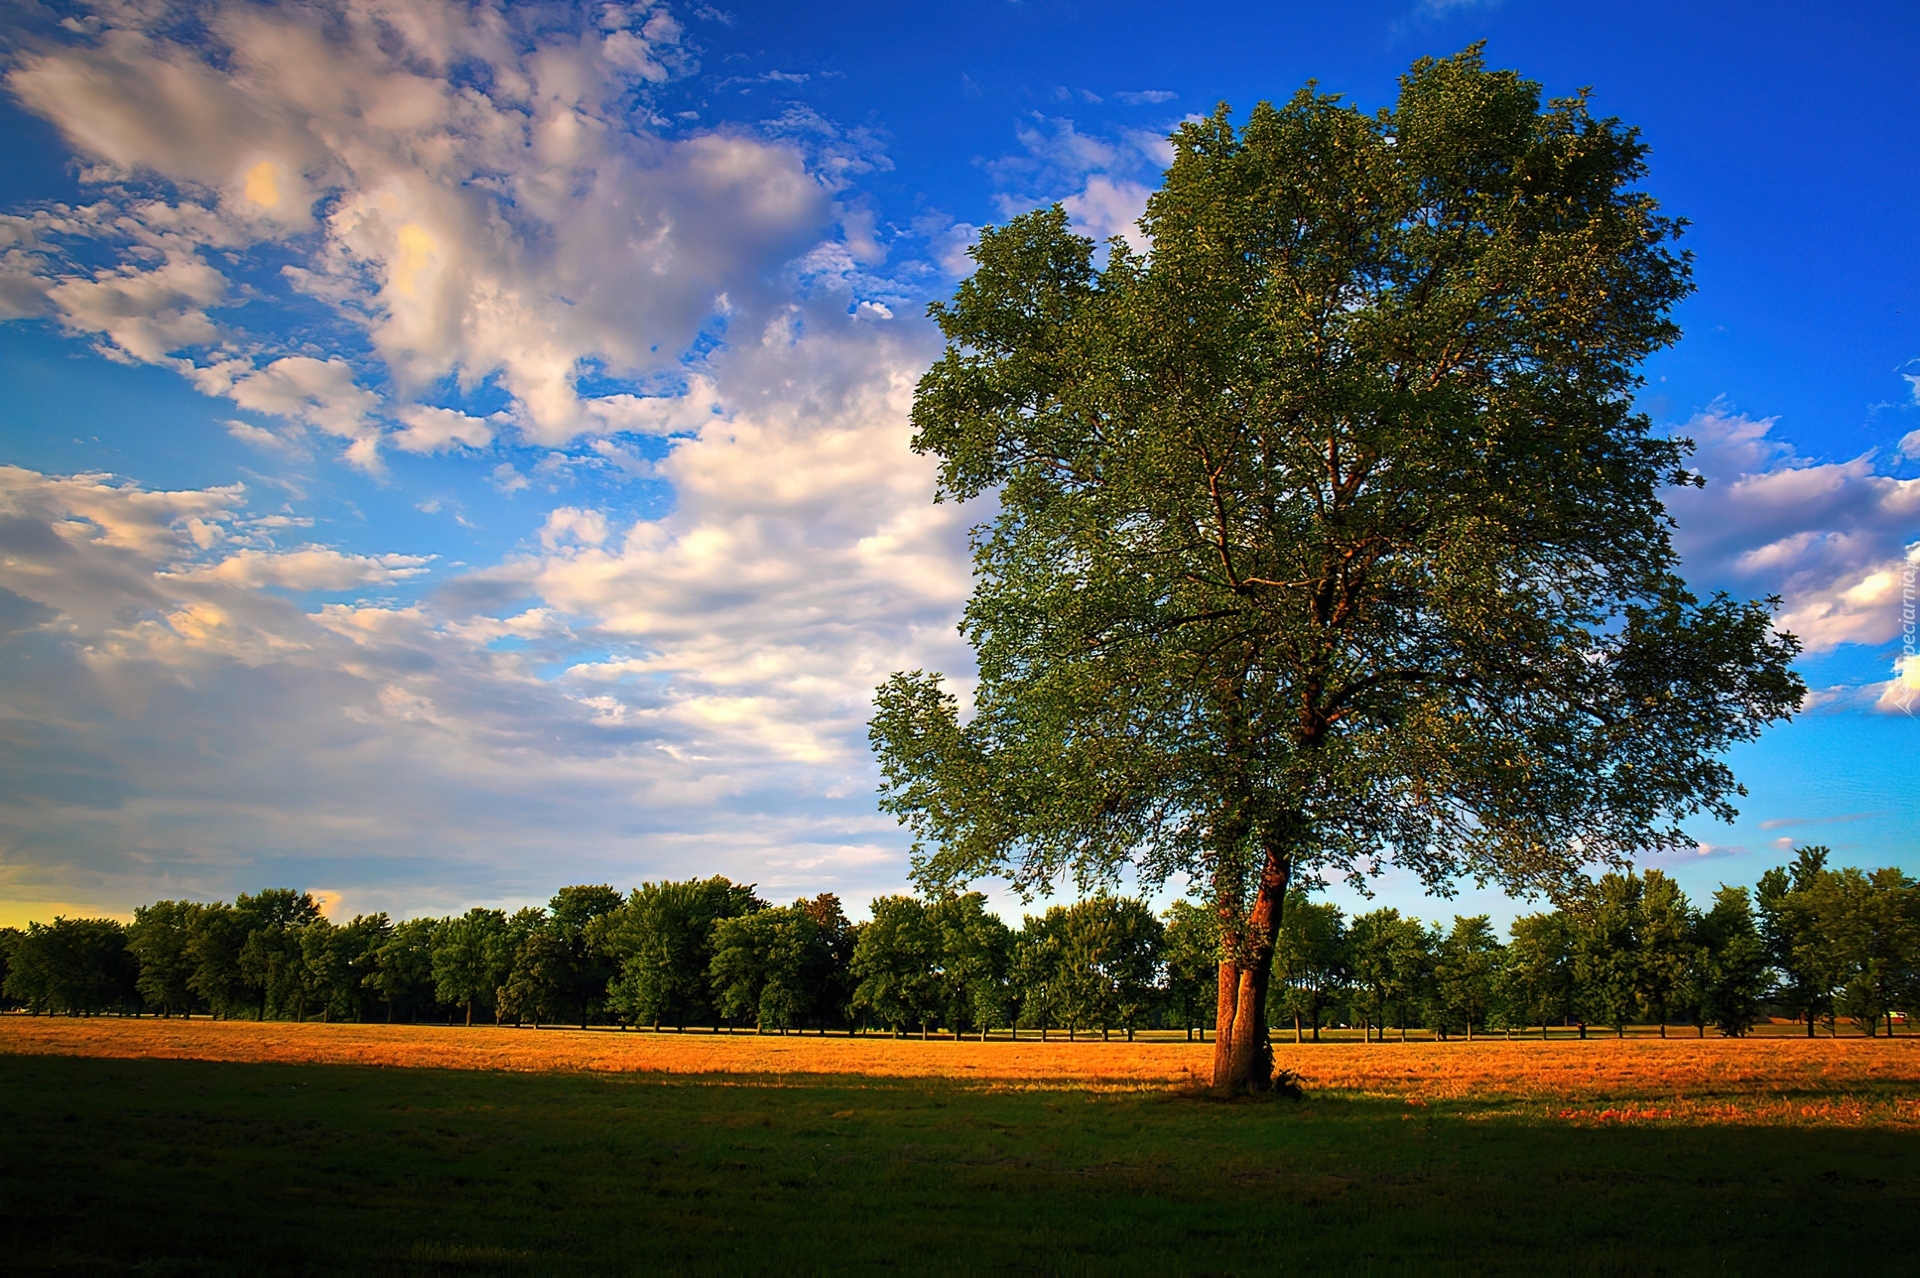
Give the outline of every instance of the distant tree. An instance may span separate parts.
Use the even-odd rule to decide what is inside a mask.
[[[24,1005],[24,1001],[8,991],[7,983],[11,970],[11,958],[14,947],[25,935],[17,928],[5,927],[0,929],[0,1009],[10,1010]]]
[[[1578,1010],[1573,950],[1573,919],[1559,910],[1517,918],[1511,926],[1499,987],[1504,1019],[1522,1028],[1538,1024],[1545,1038],[1547,1024],[1568,1022]]]
[[[1788,867],[1771,869],[1762,875],[1755,892],[1761,934],[1771,966],[1779,973],[1774,995],[1782,1008],[1804,1022],[1807,1037],[1813,1037],[1818,1019],[1832,1017],[1834,995],[1840,982],[1837,959],[1825,949],[1815,904],[1831,850],[1818,844],[1796,848],[1794,862]]]
[[[464,1007],[466,1025],[471,1026],[476,1003],[485,1011],[493,1008],[498,991],[512,972],[513,955],[508,948],[509,934],[506,914],[499,909],[473,908],[464,915],[441,921],[433,936],[432,962],[438,1002]]]
[[[1637,965],[1638,998],[1641,1008],[1658,1023],[1663,1038],[1676,1000],[1681,997],[1694,963],[1692,935],[1696,927],[1696,914],[1677,883],[1658,869],[1649,869],[1643,874],[1640,907],[1639,951]]]
[[[609,885],[580,885],[562,888],[548,903],[549,930],[566,948],[566,961],[555,970],[560,983],[557,996],[568,1020],[576,1020],[583,1029],[606,1008],[610,984],[616,975],[619,964],[604,942],[609,924],[600,922],[620,909],[624,899]]]
[[[760,1032],[774,1030],[783,1034],[801,1026],[818,1013],[833,1014],[827,1003],[835,991],[833,930],[839,910],[836,900],[830,912],[804,899],[782,908],[767,908],[714,923],[710,976],[718,1006],[724,1016],[752,1021]]]
[[[326,967],[326,979],[320,982],[329,1016],[360,1021],[368,1019],[370,1003],[377,1000],[373,980],[377,972],[380,951],[392,935],[393,926],[384,911],[356,916],[346,924],[333,929]]]
[[[927,906],[927,923],[937,936],[936,995],[943,1021],[958,1035],[970,1026],[978,1028],[983,1040],[988,1030],[1008,1015],[1007,974],[1011,960],[1012,934],[1002,921],[985,910],[985,898],[976,892],[938,898]]]
[[[138,1008],[137,963],[127,949],[126,928],[112,919],[56,917],[50,925],[32,922],[10,947],[7,993],[33,1010],[73,1016],[90,1015],[109,1009],[128,1011]]]
[[[223,902],[216,902],[202,908],[189,924],[188,955],[194,965],[186,981],[190,989],[204,999],[215,1017],[231,1019],[245,1011],[257,1010],[256,996],[241,966],[241,954],[247,939],[247,919],[233,906]]]
[[[1387,1024],[1397,1025],[1404,1041],[1409,1024],[1418,1016],[1426,998],[1432,968],[1431,938],[1418,919],[1402,917],[1397,910],[1385,908],[1357,917],[1350,931],[1349,948],[1352,977],[1367,1015],[1380,1023],[1383,1041]]]
[[[411,1021],[418,1021],[420,1013],[433,1007],[435,986],[432,963],[432,937],[440,921],[432,917],[404,920],[391,928],[374,952],[372,969],[364,982],[378,993],[387,1008],[387,1018],[390,1022],[403,1016]]]
[[[531,936],[546,927],[546,910],[541,907],[523,907],[508,917],[505,936],[502,941],[502,951],[506,958],[505,973],[494,993],[493,1003],[497,1022],[511,1021],[518,1027],[528,1018],[526,999],[519,993],[514,993],[516,973],[522,972],[522,954]]]
[[[1455,917],[1451,930],[1438,944],[1434,967],[1434,987],[1442,1025],[1462,1025],[1470,1042],[1476,1025],[1485,1023],[1493,1006],[1505,955],[1487,916]]]
[[[1886,867],[1868,874],[1854,867],[1825,873],[1813,890],[1816,929],[1836,979],[1835,1009],[1875,1036],[1879,1022],[1886,1020],[1892,1035],[1891,1016],[1912,986],[1913,969],[1920,952],[1920,903],[1914,883],[1900,870]]]
[[[874,899],[871,920],[861,931],[851,959],[851,974],[857,982],[852,1002],[857,1010],[868,1012],[899,1036],[907,1027],[918,1024],[924,1037],[941,1010],[938,971],[941,939],[922,902],[910,896],[885,896]]]
[[[1633,874],[1611,873],[1603,876],[1592,888],[1576,917],[1573,933],[1574,972],[1582,1022],[1591,1021],[1613,1026],[1620,1037],[1642,1003],[1643,880]]]
[[[1064,922],[1064,913],[1056,907],[1039,916],[1027,916],[1015,937],[1009,984],[1011,994],[1018,1003],[1018,1024],[1039,1029],[1044,1042],[1050,1028],[1060,1024],[1059,1014]]]
[[[536,1025],[567,1021],[576,1007],[572,995],[577,977],[574,946],[543,913],[536,925],[526,930],[515,950],[513,965],[498,994],[501,1019]]]
[[[609,994],[611,1005],[631,1023],[682,1027],[717,1015],[711,987],[712,933],[715,923],[767,908],[750,885],[737,884],[717,875],[704,881],[645,883],[633,891],[621,908],[601,918],[601,946],[619,968]]]
[[[1713,906],[1698,918],[1694,926],[1694,976],[1690,988],[1698,1025],[1713,1024],[1724,1037],[1739,1037],[1747,1033],[1759,1019],[1771,985],[1765,945],[1756,926],[1747,888],[1722,886],[1715,896]]]
[[[803,903],[805,910],[818,926],[822,940],[821,956],[824,967],[810,978],[816,990],[814,999],[816,1023],[823,1029],[828,1025],[850,1025],[850,1007],[854,986],[851,974],[851,961],[857,937],[856,930],[847,918],[837,894],[822,893]]]
[[[238,960],[239,972],[258,999],[258,1019],[265,1020],[270,1016],[300,1019],[312,997],[312,984],[301,943],[301,930],[321,916],[317,902],[307,893],[288,888],[266,889],[255,895],[239,894],[233,906],[245,936]]]
[[[1276,940],[1274,960],[1275,983],[1270,994],[1269,1022],[1291,1017],[1295,1042],[1303,1041],[1302,1022],[1310,1026],[1312,1041],[1319,1042],[1321,1024],[1329,1007],[1347,986],[1351,968],[1348,931],[1343,913],[1335,904],[1311,901],[1303,891],[1290,893]]]
[[[1195,1028],[1209,1028],[1217,997],[1219,935],[1218,922],[1212,912],[1183,899],[1175,901],[1164,914],[1163,956],[1166,993],[1170,1011],[1190,1042]]]
[[[1143,901],[1100,894],[1071,904],[1052,906],[1038,923],[1028,920],[1035,939],[1027,958],[1027,977],[1036,984],[1027,996],[1046,1009],[1046,1023],[1063,1025],[1073,1039],[1082,1027],[1099,1028],[1105,1038],[1114,1027],[1125,1030],[1130,1038],[1149,1008],[1158,979],[1161,925]]]
[[[135,909],[135,920],[127,932],[128,947],[138,963],[137,987],[143,1000],[164,1015],[189,1012],[199,1000],[190,982],[197,964],[191,946],[194,925],[206,907],[196,902],[162,900]]]
[[[1148,1013],[1158,986],[1165,929],[1143,900],[1125,897],[1106,898],[1104,928],[1106,945],[1099,964],[1109,985],[1108,1017],[1116,1027],[1124,1029],[1130,1042]],[[1103,1038],[1107,1025],[1103,1022]]]

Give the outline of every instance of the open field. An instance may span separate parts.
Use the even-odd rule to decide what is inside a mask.
[[[916,1039],[691,1034],[392,1025],[11,1016],[0,1019],[0,1053],[537,1072],[572,1071],[792,1078],[812,1075],[940,1079],[973,1086],[1161,1090],[1193,1087],[1209,1077],[1212,1046],[1198,1043],[920,1041]],[[1275,1060],[1316,1093],[1405,1099],[1523,1102],[1582,1122],[1617,1101],[1613,1116],[1684,1121],[1920,1125],[1920,1038],[1628,1039],[1597,1037],[1587,1040],[1277,1044]]]
[[[1920,1050],[1908,1039],[1335,1045],[1278,1049],[1311,1089],[1305,1101],[1218,1102],[1180,1090],[1189,1069],[1204,1072],[1209,1046],[972,1043],[408,1027],[6,1018],[0,1021],[0,1217],[11,1269],[170,1272],[845,1272],[878,1269],[1051,1272],[1893,1273],[1915,1268],[1905,1222],[1920,1210]]]

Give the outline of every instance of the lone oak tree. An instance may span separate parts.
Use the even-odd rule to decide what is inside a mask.
[[[879,689],[872,726],[885,806],[916,830],[915,877],[929,888],[1000,874],[1024,892],[1071,871],[1084,886],[1131,865],[1150,884],[1180,873],[1208,891],[1220,925],[1216,1087],[1262,1089],[1272,1080],[1264,1006],[1286,889],[1331,870],[1356,879],[1392,862],[1439,888],[1463,874],[1516,891],[1563,891],[1586,866],[1684,842],[1677,820],[1701,809],[1726,818],[1739,788],[1718,754],[1798,707],[1797,641],[1772,629],[1772,603],[1696,599],[1681,582],[1660,489],[1688,482],[1685,441],[1660,438],[1630,403],[1640,361],[1679,336],[1668,312],[1690,290],[1688,260],[1669,247],[1680,226],[1635,188],[1646,150],[1632,128],[1590,115],[1584,97],[1541,103],[1539,85],[1484,66],[1476,49],[1411,67],[1393,109],[1369,115],[1307,87],[1281,108],[1262,103],[1237,132],[1225,107],[1174,135],[1175,159],[1141,221],[1149,254],[1112,240],[1104,270],[1056,205],[982,234],[975,273],[934,313],[949,346],[916,388],[915,448],[940,458],[939,498],[997,493],[998,515],[975,533],[975,586],[961,627],[978,655],[979,683],[967,721],[936,673],[897,673]]]

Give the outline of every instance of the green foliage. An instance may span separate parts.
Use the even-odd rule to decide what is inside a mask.
[[[1211,1028],[1215,1011],[1219,960],[1219,932],[1217,916],[1187,900],[1176,900],[1165,913],[1162,955],[1168,1010],[1173,1018],[1170,1023],[1192,1035],[1193,1028]]]
[[[4,993],[36,1013],[88,1015],[111,1009],[125,1011],[138,1009],[137,962],[127,948],[126,928],[112,919],[68,919],[58,916],[50,925],[33,922],[10,940]]]
[[[1116,1027],[1131,1033],[1145,1022],[1157,980],[1164,927],[1142,900],[1099,895],[1068,905],[1053,906],[1037,919],[1029,917],[1015,946],[1014,968],[1027,1023],[1043,1027],[1064,1026],[1073,1038],[1082,1027],[1099,1028],[1104,1036]]]
[[[7,991],[7,979],[11,970],[11,956],[14,948],[24,935],[20,929],[9,927],[0,928],[0,1010],[21,1007],[25,1001]]]
[[[723,1016],[751,1021],[759,1029],[785,1031],[830,1019],[838,1021],[836,963],[839,939],[848,929],[837,898],[825,893],[811,901],[802,899],[787,907],[761,909],[714,923],[710,975],[718,1009]]]
[[[464,1008],[467,1024],[471,1025],[476,1004],[484,1011],[493,1009],[498,991],[512,973],[514,953],[509,947],[510,936],[506,915],[498,909],[474,908],[462,916],[444,920],[436,927],[432,942],[432,964],[438,1001]]]
[[[952,303],[932,308],[949,345],[915,393],[915,447],[939,458],[942,499],[994,494],[999,514],[976,537],[973,593],[963,623],[980,671],[969,719],[935,673],[898,673],[879,688],[870,733],[883,773],[883,805],[915,830],[915,878],[930,891],[993,874],[1027,890],[1069,875],[1091,888],[1130,864],[1149,885],[1179,873],[1202,884],[1224,923],[1223,959],[1263,983],[1287,883],[1308,871],[1360,874],[1395,863],[1436,885],[1464,872],[1515,890],[1570,890],[1582,866],[1687,843],[1678,819],[1699,810],[1725,817],[1737,787],[1718,754],[1799,705],[1793,639],[1773,633],[1768,604],[1694,598],[1678,574],[1660,492],[1685,481],[1684,448],[1630,408],[1641,360],[1678,337],[1668,313],[1691,287],[1672,223],[1639,188],[1645,150],[1634,131],[1508,72],[1487,70],[1475,51],[1413,65],[1393,108],[1370,115],[1307,87],[1279,108],[1261,103],[1237,130],[1225,108],[1176,132],[1173,163],[1140,224],[1154,247],[1144,258],[1116,239],[1102,268],[1057,205],[984,232]]]
[[[240,971],[240,953],[247,939],[245,924],[232,905],[216,902],[204,907],[189,923],[188,954],[194,966],[187,980],[189,988],[203,999],[215,1017],[231,1018],[242,1012],[252,1001],[247,982]]]
[[[860,929],[851,958],[851,976],[857,982],[851,1002],[856,1011],[869,1013],[881,1024],[898,1033],[917,1024],[924,1032],[939,1015],[941,990],[937,972],[941,942],[939,931],[928,918],[926,906],[916,898],[905,896],[876,897],[871,906],[872,920]]]
[[[106,920],[63,920],[0,932],[0,997],[32,1011],[189,1013],[361,1021],[383,1009],[389,1020],[488,1013],[515,1024],[707,1018],[781,1031],[871,1024],[964,1034],[1001,1028],[1132,1033],[1143,1027],[1207,1028],[1221,969],[1217,911],[1178,900],[1157,920],[1143,901],[1100,894],[1048,908],[1013,934],[977,893],[876,899],[871,922],[851,926],[831,893],[770,910],[748,887],[717,879],[644,885],[623,901],[607,887],[566,888],[549,909],[471,910],[459,917],[391,922],[381,913],[337,925],[319,914],[309,894],[281,888],[219,904],[160,901],[137,909],[131,928]],[[1898,869],[1830,869],[1824,848],[1800,849],[1792,865],[1762,875],[1758,906],[1745,888],[1723,887],[1703,913],[1659,870],[1602,876],[1568,908],[1517,918],[1503,946],[1484,916],[1457,917],[1445,928],[1380,908],[1346,921],[1338,907],[1292,892],[1275,943],[1279,981],[1269,990],[1269,1017],[1297,1017],[1300,1038],[1332,1023],[1473,1033],[1595,1021],[1614,1026],[1682,1021],[1737,1037],[1767,1015],[1786,1010],[1834,1033],[1842,1016],[1871,1035],[1920,1010],[1920,886]]]
[[[200,1001],[190,983],[196,965],[191,946],[192,932],[205,907],[195,902],[164,900],[135,909],[135,920],[127,932],[128,947],[139,964],[138,992],[146,1004],[168,1015],[188,1012]]]
[[[372,970],[364,980],[385,1001],[388,1019],[418,1020],[420,1013],[433,1007],[435,986],[432,962],[432,939],[439,920],[422,918],[402,921],[391,929],[373,952]]]
[[[1574,920],[1562,911],[1520,917],[1511,925],[1506,957],[1497,982],[1501,1023],[1510,1028],[1541,1026],[1569,1021],[1576,1013],[1580,999],[1574,959]]]
[[[1695,932],[1697,1011],[1702,1023],[1714,1025],[1723,1036],[1738,1037],[1747,1033],[1760,1018],[1771,984],[1767,966],[1765,945],[1756,926],[1747,888],[1723,886],[1715,895],[1713,907],[1699,918]]]
[[[1297,1040],[1303,1020],[1310,1029],[1312,1040],[1318,1042],[1321,1025],[1333,999],[1344,989],[1350,977],[1351,949],[1345,918],[1337,905],[1311,902],[1303,892],[1290,893],[1275,946],[1275,983],[1269,991],[1269,1020],[1293,1019]]]
[[[1011,1002],[1007,995],[1007,977],[1012,957],[1013,935],[1004,923],[986,910],[985,898],[976,892],[942,897],[928,905],[927,924],[937,934],[936,995],[943,1022],[959,1033],[972,1026],[983,1030],[1012,1022]]]
[[[279,1018],[301,1019],[313,997],[312,984],[301,942],[303,929],[321,917],[319,907],[310,894],[290,889],[266,889],[256,895],[239,894],[234,904],[237,925],[245,936],[238,955],[238,974],[258,1000],[258,1019]]]
[[[1434,1007],[1438,1024],[1447,1028],[1461,1025],[1470,1039],[1476,1026],[1485,1024],[1492,1009],[1505,954],[1485,915],[1455,918],[1451,929],[1438,946],[1434,966]]]
[[[1403,918],[1396,909],[1384,908],[1356,917],[1349,933],[1349,967],[1366,1017],[1384,1029],[1388,1024],[1397,1025],[1404,1032],[1421,1015],[1432,968],[1428,934],[1417,919]]]
[[[619,967],[609,995],[610,1005],[631,1023],[682,1027],[717,1015],[709,978],[713,954],[711,939],[715,923],[767,908],[748,885],[736,884],[719,875],[703,881],[642,883],[618,910],[600,917],[599,945]]]
[[[1580,995],[1580,1019],[1613,1026],[1618,1034],[1638,1011],[1642,986],[1643,881],[1635,875],[1613,873],[1600,878],[1577,916],[1573,934],[1574,969]]]
[[[1695,913],[1676,882],[1658,870],[1645,871],[1640,904],[1641,917],[1640,954],[1637,969],[1639,1010],[1664,1028],[1670,1019],[1676,998],[1682,998],[1694,960]]]

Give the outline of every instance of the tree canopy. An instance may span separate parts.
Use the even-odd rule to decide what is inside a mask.
[[[1219,1085],[1263,1087],[1270,1071],[1263,1010],[1287,886],[1330,872],[1359,878],[1395,863],[1440,888],[1461,874],[1516,890],[1570,891],[1585,867],[1687,842],[1678,821],[1699,811],[1726,818],[1739,787],[1718,754],[1798,706],[1797,642],[1773,630],[1769,603],[1695,597],[1680,578],[1661,489],[1691,482],[1684,441],[1661,437],[1631,403],[1641,361],[1679,336],[1669,312],[1692,286],[1675,223],[1639,188],[1647,150],[1634,130],[1508,71],[1488,71],[1476,50],[1412,66],[1394,107],[1369,114],[1308,86],[1279,108],[1262,102],[1237,129],[1226,106],[1173,135],[1175,158],[1140,222],[1148,253],[1111,240],[1104,266],[1057,205],[982,233],[975,272],[934,314],[949,345],[916,389],[914,447],[940,459],[938,498],[997,497],[998,514],[975,534],[974,588],[962,624],[980,667],[970,719],[936,674],[900,672],[879,689],[871,734],[881,764],[883,804],[915,828],[917,879],[931,891],[998,874],[1027,891],[1072,874],[1085,888],[1130,867],[1148,884],[1182,874],[1202,887],[1221,922]]]

